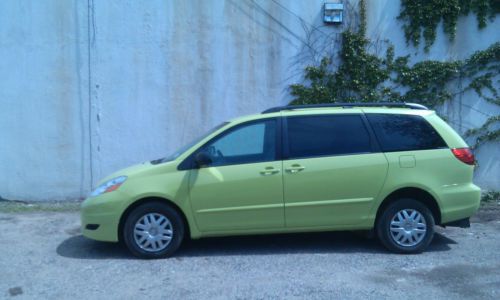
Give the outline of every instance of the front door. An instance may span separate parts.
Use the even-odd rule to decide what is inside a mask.
[[[198,152],[202,151],[210,155],[212,162],[207,166],[191,170],[190,179],[190,198],[196,221],[200,231],[207,232],[240,231],[261,229],[284,228],[284,207],[282,173],[282,164],[278,157],[277,145],[279,124],[276,118],[241,124],[227,130],[202,147]]]
[[[331,115],[301,116],[287,117],[287,140],[285,144],[285,159],[283,163],[284,173],[285,209],[286,227],[292,227],[334,226],[358,224],[367,219],[374,200],[382,187],[386,176],[388,162],[383,153],[375,151],[372,145],[371,138],[361,114],[329,114]]]

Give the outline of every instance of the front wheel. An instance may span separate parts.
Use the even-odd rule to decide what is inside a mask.
[[[124,225],[123,235],[123,239],[127,247],[132,254],[141,258],[164,258],[172,255],[180,246],[182,242],[184,234],[184,226],[182,218],[176,210],[165,204],[158,202],[151,202],[139,206],[132,211],[127,218]]]
[[[393,252],[409,254],[414,253],[420,253],[426,249],[433,239],[435,222],[431,211],[421,202],[411,199],[399,199],[387,207],[378,218],[376,226],[377,235],[382,244],[388,249]]]

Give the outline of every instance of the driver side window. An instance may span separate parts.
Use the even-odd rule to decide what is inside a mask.
[[[203,147],[203,151],[209,155],[212,161],[211,166],[218,166],[262,162],[275,160],[276,156],[276,120],[272,119],[258,122],[253,122],[247,125],[238,126],[234,129],[229,129],[229,131]]]

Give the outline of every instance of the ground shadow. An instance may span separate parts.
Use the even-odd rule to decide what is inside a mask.
[[[175,257],[198,257],[244,255],[304,254],[333,253],[388,253],[376,239],[370,239],[354,232],[328,232],[324,233],[312,233],[286,234],[259,236],[220,237],[186,241],[177,253]],[[108,243],[89,240],[78,234],[65,240],[57,248],[57,253],[63,257],[83,259],[129,259],[133,258],[122,244],[114,243]],[[434,239],[426,252],[446,251],[450,250],[449,244],[456,244],[456,242],[436,232]]]
[[[123,259],[129,259],[133,258],[127,250],[124,245],[117,243],[101,242],[88,239],[80,235],[75,235],[65,240],[60,244],[58,246],[56,250],[57,254],[64,257],[83,259]]]

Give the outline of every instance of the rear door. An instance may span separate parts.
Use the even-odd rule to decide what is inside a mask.
[[[371,207],[375,198],[383,186],[387,171],[388,164],[384,155],[376,149],[373,135],[369,131],[366,120],[361,113],[334,113],[322,115],[288,116],[284,121],[284,155],[283,168],[285,207],[285,221],[287,227],[299,227],[349,225],[357,224],[367,219]]]

